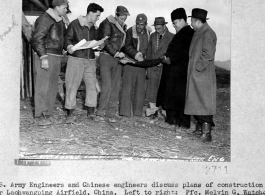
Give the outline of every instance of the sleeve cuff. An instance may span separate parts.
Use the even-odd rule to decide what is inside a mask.
[[[67,51],[70,47],[73,47],[73,45],[68,45],[67,47]]]
[[[47,56],[49,55],[44,55],[39,58],[41,59],[49,57]]]
[[[114,56],[115,59],[119,54],[119,52],[117,52]]]
[[[138,60],[138,57],[143,54],[140,52],[138,52],[135,56],[135,60]]]

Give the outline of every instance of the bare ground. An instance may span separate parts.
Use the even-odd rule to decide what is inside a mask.
[[[126,118],[120,117],[116,123],[102,122],[95,122],[87,118],[86,113],[82,106],[83,102],[81,97],[78,98],[78,107],[76,110],[78,117],[76,124],[65,124],[65,113],[60,102],[57,101],[54,118],[55,117],[59,123],[48,126],[38,126],[33,117],[33,112],[34,108],[31,99],[21,100],[20,109],[20,159],[109,159],[142,160],[174,160],[197,161],[219,160],[230,161],[230,89],[227,84],[218,85],[217,100],[217,114],[213,117],[216,125],[212,133],[214,140],[210,143],[203,143],[197,138],[190,134],[195,128],[194,120],[192,119],[191,128],[187,131],[183,131],[178,128],[170,126],[165,124],[162,117],[155,121],[150,120],[148,117]]]

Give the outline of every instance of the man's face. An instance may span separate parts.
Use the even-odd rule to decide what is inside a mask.
[[[66,14],[67,10],[67,4],[63,4],[59,6],[56,6],[57,11],[59,16],[62,16]]]
[[[165,25],[156,25],[155,27],[155,31],[160,35],[162,35],[164,33],[165,29]]]
[[[182,20],[184,19],[177,19],[173,21],[173,27],[177,30],[175,31],[179,31],[183,26],[183,21]]]
[[[101,12],[99,11],[95,12],[91,12],[90,10],[89,15],[90,21],[89,22],[93,24],[97,23],[95,22],[98,21],[101,14]]]
[[[198,21],[196,19],[192,18],[191,19],[191,25],[195,31],[198,29]]]
[[[125,22],[127,18],[127,15],[121,15],[123,16],[118,16],[116,17],[119,24],[122,26]]]
[[[136,29],[138,33],[144,32],[143,31],[145,28],[147,24],[148,23],[136,23]]]

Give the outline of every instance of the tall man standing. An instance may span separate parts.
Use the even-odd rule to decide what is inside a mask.
[[[73,51],[72,47],[80,41],[84,39],[87,41],[98,40],[98,33],[96,27],[94,26],[96,22],[99,18],[101,14],[104,10],[100,5],[94,3],[90,3],[87,8],[87,12],[86,16],[80,16],[76,19],[71,22],[67,30],[65,37],[65,42],[64,47],[70,55],[68,59],[65,81],[66,85],[66,94],[65,107],[68,111],[67,119],[66,123],[74,122],[73,121],[75,118],[73,111],[76,106],[76,96],[78,88],[83,78],[86,86],[86,94],[85,105],[88,108],[87,113],[88,117],[93,117],[94,111],[97,104],[97,93],[96,86],[97,82],[96,73],[96,65],[95,54],[93,49],[85,49]]]
[[[183,128],[190,128],[190,115],[184,115],[185,99],[186,89],[187,75],[187,71],[189,60],[189,48],[194,32],[194,31],[187,23],[187,17],[186,12],[184,8],[178,8],[171,12],[171,18],[173,25],[176,30],[176,33],[169,45],[163,63],[164,64],[161,79],[157,97],[157,106],[161,106],[166,112],[166,122],[173,125],[177,125]]]
[[[188,115],[194,115],[194,117],[197,121],[196,130],[193,132],[198,135],[202,135],[202,142],[209,142],[212,140],[211,131],[214,124],[213,120],[213,116],[216,112],[216,77],[214,60],[215,56],[217,39],[215,32],[211,28],[206,21],[207,19],[207,10],[196,8],[192,10],[191,23],[191,25],[195,31],[190,47],[189,52],[189,62],[187,78],[187,85],[186,96],[185,109],[184,113]]]
[[[61,65],[61,60],[63,48],[65,27],[61,16],[65,15],[67,11],[68,2],[65,0],[52,0],[53,9],[49,8],[45,13],[36,20],[35,26],[35,30],[32,36],[31,43],[34,50],[36,51],[39,58],[36,59],[35,68],[36,72],[34,101],[35,105],[35,118],[39,119],[39,125],[47,125],[53,122],[52,118],[56,97],[58,90],[58,82]]]
[[[120,87],[121,76],[122,70],[122,66],[118,60],[126,56],[121,50],[125,44],[126,34],[127,27],[125,23],[128,15],[130,15],[127,9],[123,6],[117,6],[116,10],[115,17],[111,15],[101,22],[99,29],[99,37],[103,38],[107,36],[109,37],[105,42],[105,46],[100,54],[99,59],[100,70],[101,84],[101,91],[97,113],[97,120],[104,120],[103,116],[106,116],[110,122],[116,122],[115,115],[118,104],[118,98]]]
[[[155,32],[151,34],[149,43],[148,48],[147,55],[146,59],[157,59],[164,55],[166,52],[168,46],[172,39],[174,35],[174,34],[168,31],[164,17],[156,17],[153,25],[155,28]],[[158,111],[158,107],[156,107],[157,92],[158,92],[159,85],[162,72],[162,64],[159,65],[154,67],[152,67],[147,69],[147,74],[148,78],[147,85],[146,97],[146,101],[149,102],[149,107],[146,112],[146,115],[152,117],[150,118],[154,118],[158,116],[157,109]]]
[[[145,68],[129,66],[130,65],[125,65],[123,69],[122,86],[120,104],[120,115],[131,117],[131,113],[132,97],[133,91],[134,89],[133,112],[134,116],[142,117],[143,108],[144,104],[145,92],[145,76],[146,71]],[[125,43],[124,50],[126,54],[138,61],[143,61],[146,55],[150,36],[151,28],[147,26],[147,16],[144,14],[138,14],[136,18],[136,24],[127,30]]]

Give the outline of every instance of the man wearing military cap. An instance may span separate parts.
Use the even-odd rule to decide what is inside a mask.
[[[199,8],[192,9],[191,21],[191,25],[195,31],[190,47],[189,52],[189,62],[187,78],[186,100],[185,105],[185,109],[184,113],[188,115],[194,115],[194,117],[197,121],[196,130],[193,132],[197,135],[202,136],[202,142],[208,142],[212,140],[211,131],[213,126],[215,126],[213,120],[213,116],[216,112],[216,81],[215,64],[214,64],[216,48],[217,38],[215,33],[208,24],[205,20],[208,20],[207,15],[207,11]]]
[[[117,6],[116,10],[115,17],[111,15],[101,22],[99,29],[99,38],[101,39],[107,36],[109,37],[105,42],[105,46],[100,54],[99,59],[100,68],[101,84],[101,91],[99,100],[99,104],[97,112],[96,111],[97,116],[96,120],[105,120],[104,116],[111,122],[115,122],[115,115],[118,104],[118,98],[120,86],[121,76],[122,70],[122,66],[119,62],[120,59],[125,57],[125,54],[121,51],[125,44],[127,26],[126,26],[125,22],[127,18],[130,14],[127,8],[123,6]]]
[[[147,53],[147,59],[157,59],[164,55],[166,51],[168,46],[172,39],[174,35],[173,33],[169,32],[169,31],[166,26],[167,22],[166,22],[164,17],[156,17],[153,25],[155,29],[155,32],[151,34]],[[162,64],[159,65],[154,67],[152,67],[147,69],[147,78],[148,76],[147,84],[146,99],[145,99],[149,104],[149,108],[147,108],[146,112],[146,116],[150,116],[152,118],[156,118],[158,115],[158,107],[156,106],[157,94],[159,86],[161,76],[162,72]]]
[[[129,66],[130,65],[125,65],[123,70],[122,85],[121,97],[120,102],[120,115],[128,117],[131,117],[131,106],[133,103],[133,115],[141,117],[142,115],[144,103],[145,93],[145,72],[146,72],[145,68]],[[127,30],[125,43],[124,50],[127,55],[134,59],[138,61],[143,61],[146,56],[148,44],[150,38],[151,28],[147,26],[147,16],[143,13],[137,15],[136,20],[136,24]],[[132,94],[134,94],[133,102],[131,101],[132,97]]]
[[[62,16],[66,14],[68,5],[68,1],[64,0],[53,0],[52,2],[53,8],[49,8],[45,13],[36,20],[35,25],[35,29],[32,35],[31,43],[33,48],[37,53],[38,57],[36,58],[35,65],[36,74],[35,81],[36,81],[35,86],[34,102],[35,106],[35,117],[40,125],[46,125],[50,124],[54,122],[53,117],[52,118],[57,93],[58,91],[58,82],[61,65],[61,60],[63,48],[64,40],[65,25],[63,22]]]

